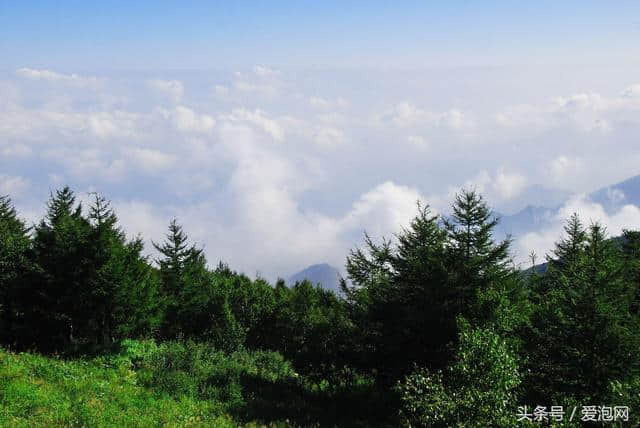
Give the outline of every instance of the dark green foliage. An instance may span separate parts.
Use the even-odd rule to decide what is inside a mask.
[[[206,267],[206,260],[201,249],[187,245],[188,238],[174,218],[170,223],[166,241],[161,245],[153,244],[163,257],[157,261],[159,266],[165,307],[165,316],[161,331],[162,337],[173,339],[183,336],[188,337],[194,337],[200,334],[202,326],[210,324],[209,307],[212,301],[209,272]]]
[[[347,261],[347,271],[355,287],[344,287],[352,315],[361,328],[363,341],[362,347],[368,359],[362,362],[384,376],[401,374],[415,362],[426,364],[436,364],[446,358],[447,346],[455,332],[455,315],[448,304],[449,291],[446,286],[448,274],[444,262],[446,234],[439,225],[437,216],[431,216],[428,207],[419,207],[419,214],[412,222],[409,228],[398,236],[398,244],[394,249],[389,241],[384,241],[378,246],[366,235],[367,255],[360,249],[353,250]]]
[[[532,320],[532,326],[527,336],[531,375],[527,382],[530,396],[538,400],[552,400],[557,396],[572,397],[578,401],[600,402],[606,396],[610,380],[625,382],[637,374],[640,367],[640,357],[637,352],[640,342],[640,331],[637,317],[632,312],[632,301],[638,287],[626,281],[623,257],[618,246],[606,238],[604,229],[596,223],[585,229],[575,215],[569,221],[565,229],[567,236],[557,244],[553,259],[549,260],[549,270],[537,283],[536,307]]]
[[[91,292],[89,282],[95,269],[92,262],[92,228],[90,222],[82,214],[82,206],[75,202],[75,194],[66,186],[54,194],[48,203],[46,216],[35,229],[34,244],[34,260],[38,267],[38,275],[30,285],[30,294],[33,298],[30,309],[25,308],[28,322],[34,329],[33,344],[42,349],[53,350],[61,350],[68,349],[82,329],[86,327],[85,323],[91,315],[91,310],[86,303],[91,301]]]
[[[231,411],[239,412],[244,403],[243,383],[247,377],[256,376],[276,382],[293,377],[293,371],[287,362],[277,353],[263,352],[252,353],[238,352],[229,354],[215,350],[207,344],[170,342],[162,344],[146,358],[139,363],[139,370],[148,372],[146,381],[149,385],[178,397],[183,395],[227,403]]]
[[[162,316],[158,285],[158,278],[142,255],[143,244],[140,238],[127,242],[124,234],[117,226],[117,218],[105,198],[95,195],[95,202],[90,208],[89,219],[92,225],[90,254],[93,258],[94,271],[88,282],[90,293],[87,305],[91,313],[85,325],[86,337],[103,345],[129,337],[139,337],[150,334],[158,327]]]
[[[469,325],[462,321],[463,326],[460,333],[459,348],[453,364],[444,371],[431,372],[425,369],[416,370],[397,386],[402,402],[400,413],[404,425],[415,427],[468,427],[510,427],[515,425],[516,419],[514,411],[518,404],[517,389],[521,382],[517,358],[504,339],[490,329],[477,328],[472,330]]]
[[[239,349],[244,343],[247,331],[252,323],[256,322],[254,318],[257,304],[249,299],[257,298],[259,303],[261,297],[252,295],[250,289],[255,288],[253,283],[246,277],[235,273],[221,263],[214,272],[208,270],[206,259],[201,249],[187,244],[188,238],[176,220],[171,220],[167,239],[163,245],[153,244],[164,257],[158,260],[162,282],[163,297],[166,309],[161,335],[165,339],[187,338],[207,341],[216,347],[230,352]]]
[[[476,325],[491,325],[504,333],[516,330],[526,317],[526,311],[518,310],[519,305],[524,307],[525,297],[520,277],[511,265],[508,252],[509,241],[494,244],[491,234],[497,222],[481,197],[472,191],[464,191],[456,197],[451,218],[441,222],[439,217],[431,215],[428,207],[419,207],[419,212],[408,228],[397,236],[397,245],[385,240],[378,246],[366,235],[367,252],[356,248],[348,257],[347,270],[353,286],[345,286],[345,293],[352,316],[363,331],[361,349],[368,355],[361,365],[392,381],[407,373],[414,363],[434,369],[444,368],[449,362],[458,336],[456,318],[461,314]]]
[[[640,317],[640,231],[625,230],[623,234],[623,243],[622,247],[623,257],[623,262],[625,270],[626,278],[629,283],[631,288],[635,291],[631,305],[630,310],[636,317]]]
[[[444,226],[448,236],[445,259],[449,278],[448,286],[450,295],[448,304],[452,306],[451,312],[455,314],[464,314],[468,319],[477,324],[492,323],[496,328],[508,331],[515,329],[524,320],[514,318],[515,313],[508,314],[509,308],[517,310],[524,304],[524,288],[520,280],[520,276],[514,267],[509,252],[510,240],[495,243],[492,237],[493,231],[499,221],[493,214],[482,197],[474,191],[463,191],[456,195],[451,217],[444,220]]]
[[[261,326],[262,341],[258,343],[258,347],[277,350],[294,363],[296,370],[315,383],[325,380],[332,382],[338,382],[345,379],[341,378],[350,355],[351,338],[354,327],[347,315],[344,303],[332,292],[312,285],[307,281],[297,282],[292,288],[287,288],[282,281],[275,285],[275,305],[270,315]]]
[[[14,344],[20,334],[21,318],[20,310],[26,296],[24,294],[25,281],[32,273],[32,265],[30,259],[30,240],[28,234],[28,230],[25,225],[18,217],[10,199],[4,196],[0,196],[0,341],[9,344]]]
[[[295,426],[513,426],[518,405],[629,405],[633,416],[639,411],[640,347],[640,231],[625,231],[622,237],[610,239],[598,223],[585,228],[574,215],[542,271],[517,272],[510,259],[509,241],[495,242],[491,237],[497,221],[480,195],[468,190],[456,196],[450,217],[439,217],[420,204],[415,219],[392,240],[377,242],[365,234],[365,248],[352,250],[346,262],[348,277],[341,281],[341,296],[303,281],[288,287],[280,280],[273,286],[261,278],[253,280],[221,263],[210,270],[202,250],[191,244],[181,226],[173,219],[165,242],[154,247],[161,253],[156,268],[144,257],[142,239],[127,240],[108,202],[97,194],[85,212],[68,187],[51,194],[45,218],[31,230],[17,216],[8,197],[0,197],[0,339],[6,347],[72,354],[101,354],[90,361],[58,362],[0,352],[0,425],[136,425],[130,415],[151,409],[139,419],[151,425],[236,425],[247,422]],[[37,401],[57,410],[42,412]],[[107,392],[114,402],[102,400]],[[100,379],[93,385],[86,377]]]
[[[22,347],[34,347],[48,351],[69,351],[75,349],[87,351],[91,348],[104,347],[127,337],[137,337],[151,334],[161,319],[160,303],[157,293],[158,281],[152,269],[141,254],[143,247],[141,239],[127,242],[123,232],[117,227],[117,219],[106,200],[97,195],[87,217],[83,215],[81,206],[75,202],[75,196],[69,188],[64,188],[51,196],[46,217],[35,228],[31,257],[33,272],[23,278],[15,304],[19,307],[16,334]]]

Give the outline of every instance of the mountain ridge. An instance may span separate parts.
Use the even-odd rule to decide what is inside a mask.
[[[290,276],[287,281],[290,286],[298,282],[306,279],[315,285],[319,285],[323,288],[335,291],[339,291],[339,285],[340,271],[327,263],[320,263],[311,265],[304,269]]]

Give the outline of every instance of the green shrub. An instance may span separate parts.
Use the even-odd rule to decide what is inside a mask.
[[[610,396],[609,396],[607,405],[616,406],[629,406],[629,421],[635,426],[640,425],[640,377],[635,377],[628,382],[612,381],[609,386]]]
[[[480,328],[472,329],[467,325],[462,325],[459,347],[455,362],[447,369],[446,376],[440,371],[432,373],[425,369],[418,369],[397,386],[402,401],[401,418],[406,426],[449,426],[453,427],[472,426],[484,427],[488,426],[501,427],[513,426],[516,418],[517,400],[516,388],[520,385],[521,379],[516,358],[512,354],[503,339],[492,330]]]
[[[278,353],[261,351],[253,352],[240,351],[228,354],[214,349],[209,345],[191,342],[167,342],[158,346],[139,363],[138,378],[142,384],[167,393],[175,397],[186,396],[198,399],[212,400],[222,404],[228,411],[241,412],[246,405],[246,397],[256,391],[245,391],[244,385],[248,384],[254,386],[262,382],[276,382],[280,380],[293,378],[294,374],[288,362]],[[261,382],[251,382],[250,379],[259,379]]]
[[[151,340],[142,340],[124,339],[120,345],[121,349],[120,354],[130,360],[134,366],[137,366],[152,355],[158,348],[155,342]]]

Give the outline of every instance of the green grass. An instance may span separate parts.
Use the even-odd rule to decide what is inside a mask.
[[[223,427],[374,426],[397,426],[395,419],[389,419],[395,405],[388,394],[375,388],[371,380],[363,379],[341,387],[330,387],[326,381],[314,385],[298,375],[279,353],[261,351],[224,353],[204,344],[168,342],[157,345],[151,341],[126,340],[122,343],[120,353],[90,358],[69,359],[25,353],[12,353],[0,348],[0,427],[48,427],[67,426],[90,427],[190,427],[206,426]]]
[[[81,426],[92,427],[207,426],[232,427],[237,425],[223,410],[224,406],[212,400],[201,400],[184,396],[177,398],[140,386],[135,372],[124,364],[114,367],[99,360],[80,360],[68,361],[24,353],[16,354],[0,349],[0,427]]]

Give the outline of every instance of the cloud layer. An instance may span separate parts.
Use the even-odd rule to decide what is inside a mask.
[[[613,91],[598,92],[589,87],[577,93],[528,96],[486,86],[485,92],[470,91],[464,75],[446,94],[437,94],[438,80],[413,76],[413,80],[385,74],[357,78],[348,72],[328,76],[321,72],[293,73],[258,65],[250,70],[202,76],[91,76],[25,67],[0,77],[0,87],[6,96],[0,101],[0,193],[11,194],[23,214],[33,221],[40,215],[49,190],[68,183],[81,192],[99,190],[112,200],[128,233],[159,241],[170,218],[177,217],[206,250],[212,264],[221,258],[251,275],[258,273],[271,279],[288,275],[308,264],[325,261],[341,266],[348,249],[359,243],[365,229],[375,237],[396,233],[415,213],[418,199],[430,203],[436,211],[446,212],[454,193],[462,187],[477,187],[500,212],[521,209],[533,185],[580,193],[639,173],[640,157],[636,137],[640,124],[640,85],[632,81]],[[560,220],[567,210],[576,209],[605,223],[614,234],[624,227],[640,227],[637,209],[629,205],[611,215],[577,198],[557,213],[558,223],[551,229],[521,237],[516,249],[545,252],[559,235]]]

